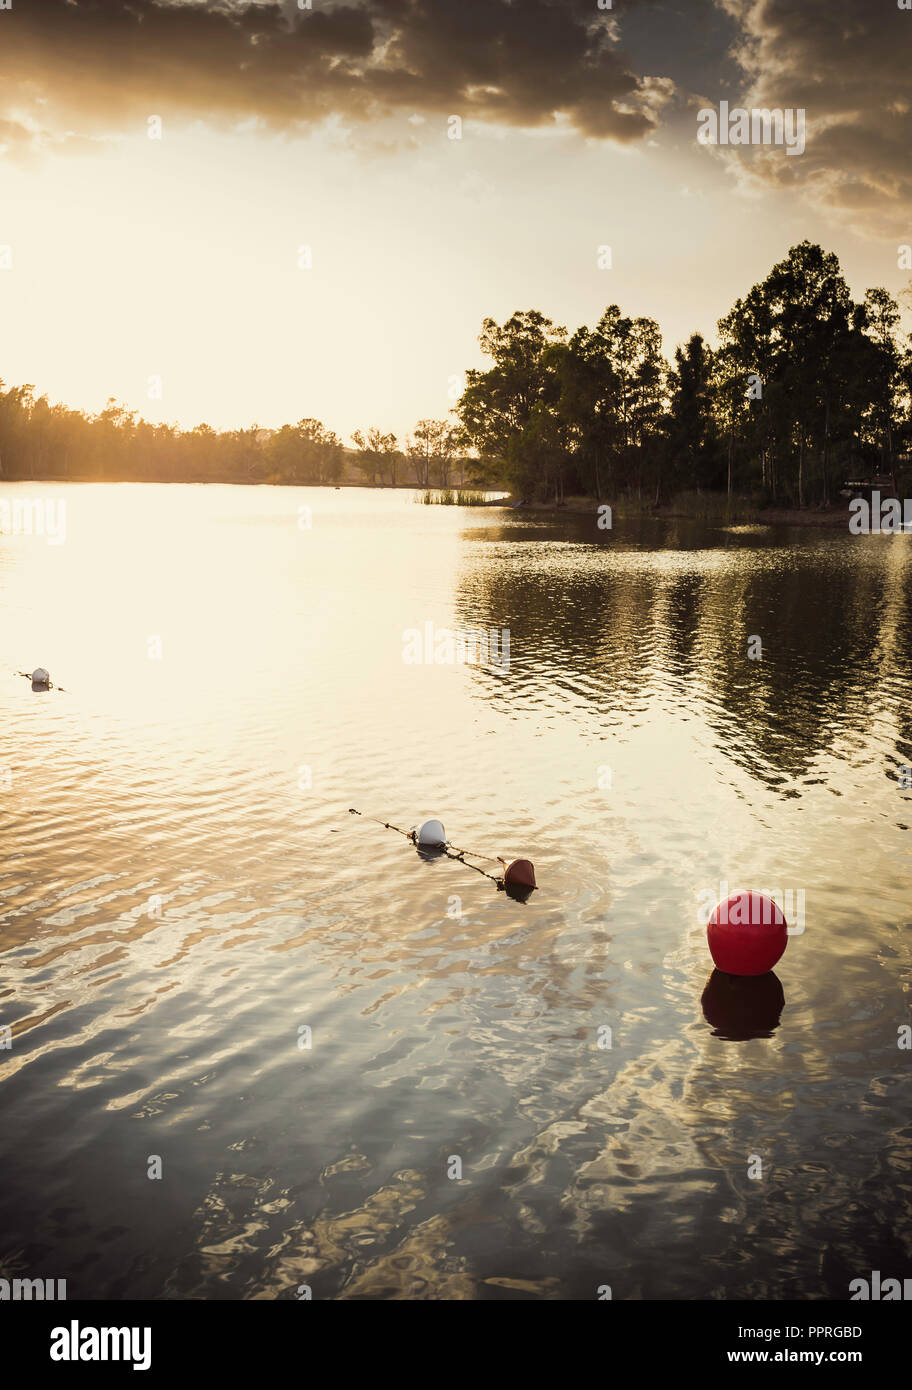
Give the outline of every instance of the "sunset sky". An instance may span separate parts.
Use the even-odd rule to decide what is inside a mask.
[[[344,437],[373,423],[402,437],[421,416],[444,418],[465,368],[482,364],[476,341],[483,318],[535,307],[571,328],[596,321],[607,303],[660,321],[667,356],[694,329],[713,336],[716,320],[796,242],[808,237],[837,252],[854,294],[881,283],[898,295],[911,278],[898,264],[898,247],[912,241],[912,162],[909,158],[912,15],[889,0],[683,0],[679,3],[617,0],[609,11],[588,0],[366,0],[349,3],[157,3],[153,0],[16,0],[0,14],[0,245],[11,247],[12,268],[0,272],[1,378],[93,412],[113,396],[148,417],[222,428],[316,417]],[[697,111],[725,99],[733,105],[806,109],[807,149],[795,158],[778,148],[704,146],[697,142]],[[148,379],[163,378],[163,400],[147,399]],[[612,247],[612,269],[597,268],[598,246]],[[447,138],[452,115],[462,119],[462,139]],[[312,269],[298,268],[301,246],[311,247]],[[162,139],[148,138],[152,116],[161,117]]]

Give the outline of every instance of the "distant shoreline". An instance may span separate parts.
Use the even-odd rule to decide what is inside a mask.
[[[732,521],[721,515],[702,515],[675,509],[674,503],[630,511],[625,510],[625,499],[613,502],[593,497],[569,496],[560,504],[550,501],[524,501],[517,507],[515,497],[508,494],[496,500],[463,504],[467,507],[486,507],[556,515],[568,512],[578,514],[597,513],[600,506],[610,505],[616,518],[621,521],[641,519],[700,521],[710,525],[744,525],[818,527],[829,529],[847,529],[849,518],[848,506],[756,509],[745,512],[741,509]],[[494,486],[476,485],[451,485],[446,489],[413,483],[379,484],[357,481],[326,483],[228,479],[186,479],[74,478],[51,476],[36,478],[9,478],[0,476],[0,492],[6,484],[27,485],[33,484],[171,486],[235,486],[320,489],[327,490],[357,489],[375,491],[408,491],[420,493],[448,490],[454,492],[494,492],[503,490]],[[720,504],[725,494],[709,493],[705,497]]]
[[[76,477],[49,475],[38,477],[11,477],[0,474],[0,489],[7,484],[35,484],[56,483],[98,485],[152,485],[291,487],[319,488],[328,490],[361,489],[376,491],[393,491],[404,490],[420,492],[449,490],[455,492],[507,492],[505,487],[485,484],[467,484],[428,485],[413,483],[379,484],[359,481],[323,482],[228,478],[126,478]]]

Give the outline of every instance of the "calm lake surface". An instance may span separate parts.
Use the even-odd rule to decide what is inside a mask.
[[[3,498],[65,500],[67,537],[0,536],[0,803],[0,1022],[13,1032],[0,1061],[0,1276],[66,1278],[68,1298],[286,1298],[339,1298],[594,1299],[607,1283],[616,1298],[847,1298],[851,1278],[911,1273],[912,1062],[897,1040],[910,1019],[912,795],[900,773],[912,760],[912,538],[636,520],[599,532],[594,517],[416,505],[407,492],[256,487],[2,485]],[[721,882],[804,894],[803,922],[771,979],[738,993],[711,971],[703,921]],[[350,805],[404,827],[438,814],[457,846],[534,860],[540,889],[523,905],[458,862],[422,859],[404,838],[348,814]],[[403,631],[509,628],[510,664],[407,664]],[[41,663],[66,690],[38,693],[14,673]]]

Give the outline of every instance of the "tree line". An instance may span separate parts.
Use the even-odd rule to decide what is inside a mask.
[[[846,481],[886,474],[898,488],[912,429],[912,337],[899,334],[899,306],[882,287],[868,290],[861,302],[853,302],[836,256],[807,241],[796,246],[718,322],[719,346],[713,350],[697,332],[675,351],[673,365],[663,359],[659,327],[653,319],[628,317],[612,304],[592,329],[581,327],[571,335],[537,311],[517,313],[503,325],[485,319],[479,344],[493,365],[469,373],[456,413],[476,453],[522,496],[563,498],[565,492],[604,497],[630,493],[657,504],[685,490],[738,492],[761,501],[802,506],[829,503]]]
[[[600,498],[631,495],[656,505],[685,490],[734,492],[777,504],[829,503],[848,479],[886,475],[900,489],[912,434],[912,336],[899,332],[899,306],[883,288],[868,289],[860,302],[853,301],[836,256],[804,240],[719,321],[717,348],[695,332],[667,363],[657,322],[608,306],[594,328],[581,327],[571,334],[536,310],[517,312],[504,325],[485,319],[479,343],[491,366],[466,373],[465,388],[448,420],[421,419],[404,442],[376,427],[353,432],[351,449],[319,421],[309,417],[277,428],[216,431],[204,423],[191,430],[146,420],[112,400],[94,417],[36,396],[32,385],[0,387],[0,476],[8,478],[335,484],[354,475],[379,486],[505,485],[522,497],[560,500],[571,492]]]
[[[316,419],[306,418],[271,431],[255,424],[245,429],[218,432],[205,422],[188,431],[169,423],[149,422],[110,398],[104,410],[93,416],[35,396],[33,385],[7,386],[0,380],[0,478],[167,482],[171,481],[210,482],[334,484],[353,475],[376,485],[448,486],[464,479],[470,463],[459,450],[464,437],[459,427],[448,421],[421,420],[401,448],[396,437],[375,428],[353,434],[354,448],[346,448],[339,436]]]

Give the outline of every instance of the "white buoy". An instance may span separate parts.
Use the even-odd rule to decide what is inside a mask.
[[[44,686],[48,686],[50,682],[49,672],[44,668],[38,666],[32,673],[31,677],[33,685]]]
[[[429,847],[441,846],[446,844],[446,833],[442,822],[438,819],[429,819],[421,824],[415,833],[418,845]]]

